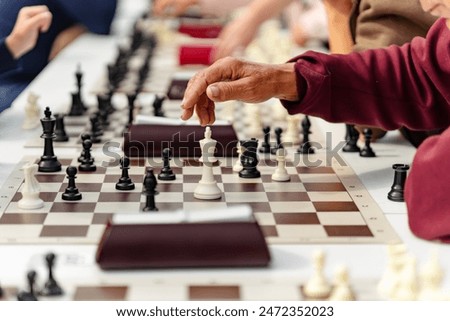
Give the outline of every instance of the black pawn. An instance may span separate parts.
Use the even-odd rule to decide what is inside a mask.
[[[158,195],[159,193],[160,192],[156,191],[157,181],[153,171],[153,169],[147,169],[146,175],[144,179],[143,187],[143,191],[142,194],[146,196],[146,203],[144,208],[143,209],[144,212],[153,211],[158,211],[158,209],[155,205],[155,195]]]
[[[271,127],[267,126],[263,128],[264,137],[264,141],[259,149],[259,151],[260,153],[269,154],[271,153],[270,134]]]
[[[20,301],[37,301],[37,298],[35,294],[35,288],[34,290],[37,275],[35,271],[31,271],[29,272],[28,272],[27,276],[29,291],[22,291],[17,295],[17,299]]]
[[[153,104],[154,112],[154,116],[159,117],[163,117],[165,116],[162,108],[162,105],[166,97],[161,95],[156,95]]]
[[[361,149],[360,154],[361,157],[376,157],[376,155],[370,145],[371,143],[372,134],[372,130],[369,128],[365,128],[364,130],[365,144],[363,148]]]
[[[84,141],[88,139],[90,140],[91,138],[90,134],[86,133],[82,134],[80,138],[81,138],[81,142],[83,143]],[[82,162],[84,158],[85,154],[84,153],[84,148],[81,152],[80,156],[78,158],[78,162]]]
[[[360,148],[357,146],[357,142],[359,137],[359,133],[355,128],[353,125],[346,124],[346,138],[345,136],[346,143],[342,149],[343,152],[360,152]]]
[[[119,190],[131,190],[135,189],[135,185],[132,181],[129,175],[128,171],[130,167],[129,166],[130,162],[128,157],[125,156],[120,159],[120,163],[122,172],[121,176],[119,180],[116,184],[116,189]]]
[[[91,155],[91,150],[92,144],[91,140],[87,139],[81,144],[83,145],[84,157],[81,162],[81,164],[77,168],[81,171],[96,171],[96,166],[94,163],[94,159]]]
[[[81,66],[79,64],[77,67],[77,70],[75,74],[76,78],[77,90],[77,92],[81,106],[81,107],[85,112],[87,109],[87,108],[84,103],[82,97],[81,92],[82,94],[82,82],[83,74],[81,70]]]
[[[43,289],[39,292],[40,295],[47,296],[59,296],[63,294],[64,293],[62,289],[54,278],[53,273],[53,269],[55,261],[55,254],[51,253],[50,253],[45,256],[46,263],[48,270],[48,279],[45,284]]]
[[[281,141],[281,135],[283,131],[282,128],[278,127],[274,130],[276,137],[276,145],[271,150],[271,154],[276,154],[278,149],[283,148]]]
[[[168,181],[175,180],[176,176],[170,166],[171,152],[170,148],[164,148],[162,152],[163,166],[160,173],[158,174],[158,178],[159,180]]]
[[[311,127],[311,123],[308,116],[305,116],[301,123],[302,128],[303,140],[302,144],[300,146],[297,150],[298,153],[303,154],[314,154],[315,152],[311,145],[310,141],[309,136],[311,133],[310,129]]]
[[[134,94],[129,94],[127,95],[128,103],[128,113],[129,111],[128,118],[128,126],[129,126],[133,123],[134,119],[135,99],[136,101],[137,95],[137,93],[132,93]]]
[[[100,123],[99,116],[98,114],[92,114],[90,117],[91,129],[90,133],[91,137],[91,142],[94,143],[99,143],[102,141],[101,140],[100,136],[104,134],[103,133]]]
[[[68,181],[68,185],[65,191],[62,195],[62,199],[68,201],[73,201],[80,200],[82,199],[82,195],[78,190],[78,189],[75,184],[75,181],[77,172],[77,168],[73,166],[69,166],[66,170]]]
[[[403,164],[395,164],[391,167],[393,168],[395,172],[394,177],[394,181],[390,191],[388,194],[388,199],[392,201],[399,202],[403,202],[404,200],[404,187],[406,180],[407,175],[407,171],[410,169],[409,165]]]
[[[40,120],[43,128],[43,133],[40,137],[44,139],[44,152],[38,164],[39,166],[38,170],[41,172],[56,172],[61,170],[61,165],[54,153],[53,144],[53,140],[55,137],[54,131],[56,120],[51,114],[49,107],[46,107],[44,114],[46,116]]]
[[[69,140],[69,138],[65,131],[64,119],[64,115],[60,114],[55,114],[56,123],[55,125],[55,129],[54,134],[55,132],[55,137],[53,140],[57,142],[65,142]]]

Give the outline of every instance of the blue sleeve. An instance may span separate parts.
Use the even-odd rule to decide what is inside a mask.
[[[18,64],[18,61],[14,58],[9,50],[6,45],[5,38],[1,39],[0,40],[0,73],[2,73],[17,68]]]
[[[111,24],[115,14],[117,4],[117,0],[54,0],[61,8],[65,12],[67,16],[71,17],[74,21],[83,25],[91,32],[101,34],[109,34]]]

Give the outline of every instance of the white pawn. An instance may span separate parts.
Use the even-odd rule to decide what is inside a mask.
[[[22,199],[18,203],[18,207],[21,209],[30,210],[42,208],[44,204],[43,200],[39,198],[40,189],[39,184],[35,176],[38,168],[38,164],[26,164],[23,168],[24,174],[24,178],[25,178],[23,187],[21,191],[22,195]]]
[[[416,260],[413,256],[408,256],[405,263],[400,275],[399,280],[391,298],[391,299],[396,300],[409,301],[416,300],[419,292],[417,275],[416,266]]]
[[[329,300],[334,301],[354,301],[355,297],[353,292],[349,284],[348,269],[344,266],[340,266],[336,268],[334,282],[334,286],[329,298]]]
[[[286,119],[287,121],[287,129],[285,134],[283,137],[283,142],[288,143],[295,144],[299,144],[300,142],[300,119],[299,115],[288,115]]]
[[[275,181],[283,182],[288,181],[290,180],[290,176],[287,171],[286,168],[286,164],[285,149],[283,148],[279,148],[276,153],[277,166],[274,173],[272,175],[272,180]]]
[[[200,140],[200,147],[202,152],[202,156],[200,157],[199,161],[203,163],[210,163],[212,164],[217,162],[217,158],[215,158],[214,154],[217,141],[213,139],[212,138],[212,132],[209,126],[205,129],[204,135],[204,139]]]
[[[327,280],[326,280],[325,276],[323,272],[325,259],[324,252],[320,250],[315,252],[313,256],[313,267],[314,271],[312,276],[305,285],[303,289],[304,294],[306,295],[308,299],[324,299],[328,297],[331,291],[331,287]]]
[[[40,97],[32,92],[30,92],[27,98],[27,103],[25,107],[25,117],[24,122],[22,126],[23,129],[32,129],[38,127],[40,124],[40,115],[41,111],[37,103],[38,98]]]
[[[421,290],[419,296],[419,300],[443,300],[444,296],[441,290],[441,286],[444,276],[444,271],[439,261],[438,253],[435,248],[432,252],[429,260],[423,267],[420,274],[421,286]]]
[[[213,164],[218,161],[214,156],[214,152],[216,141],[211,138],[211,130],[208,126],[205,131],[205,139],[201,140],[200,144],[202,152],[202,157],[198,160],[203,163],[202,170],[202,175],[201,179],[196,187],[194,191],[194,197],[198,199],[209,200],[218,199],[222,197],[222,192],[218,186],[213,174]]]
[[[241,158],[241,154],[243,153],[243,148],[240,144],[240,142],[238,142],[236,147],[237,149],[238,156],[236,161],[233,167],[233,171],[236,172],[240,172],[243,168],[240,158]]]
[[[392,297],[400,278],[400,274],[404,266],[406,258],[407,250],[404,244],[389,244],[387,247],[388,257],[387,262],[387,266],[385,271],[377,286],[377,290],[380,296],[386,299]]]

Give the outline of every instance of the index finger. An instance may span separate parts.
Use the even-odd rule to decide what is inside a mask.
[[[32,6],[22,7],[21,11],[20,9],[20,14],[26,17],[32,17],[38,14],[45,12],[49,12],[49,10],[47,6],[45,5],[35,5],[37,6]]]

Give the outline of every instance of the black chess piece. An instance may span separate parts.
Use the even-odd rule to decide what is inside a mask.
[[[35,285],[37,274],[35,271],[29,271],[27,274],[28,287],[29,287],[28,291],[21,291],[17,296],[18,301],[37,301],[37,298],[35,294]]]
[[[98,107],[99,121],[102,128],[104,129],[109,127],[110,123],[108,118],[109,114],[109,101],[107,96],[103,94],[98,94],[97,97]]]
[[[128,112],[129,110],[128,117],[128,126],[129,126],[133,123],[134,119],[135,99],[136,101],[137,95],[137,93],[133,93],[131,94],[127,94],[128,104]]]
[[[98,114],[92,114],[90,117],[91,129],[90,134],[92,143],[99,143],[101,142],[101,138],[100,138],[103,134],[99,121],[99,117]]]
[[[143,184],[143,190],[142,194],[146,196],[146,203],[144,208],[143,209],[144,212],[153,211],[158,211],[158,209],[155,204],[155,195],[158,195],[159,193],[160,192],[156,191],[157,181],[153,171],[153,169],[148,168],[146,174]]]
[[[165,116],[163,111],[162,106],[163,103],[166,98],[166,96],[160,95],[156,95],[153,104],[154,112],[154,116],[159,117],[163,117]]]
[[[371,147],[372,130],[369,128],[365,128],[364,131],[365,144],[363,148],[361,149],[360,154],[361,157],[376,157],[376,155],[372,148]]]
[[[407,171],[410,169],[409,165],[403,164],[395,164],[391,167],[393,168],[395,172],[394,177],[394,181],[390,191],[387,196],[389,200],[397,202],[404,202],[404,187],[406,180],[407,175]]]
[[[275,132],[276,140],[275,146],[271,148],[271,154],[277,155],[276,154],[278,149],[283,148],[283,146],[281,142],[281,135],[283,131],[282,128],[278,127],[273,131]]]
[[[96,171],[96,166],[94,163],[94,159],[91,155],[91,150],[92,144],[91,140],[87,139],[85,140],[84,140],[82,144],[84,153],[84,157],[81,162],[81,164],[77,168],[81,171],[90,171],[88,172]]]
[[[301,124],[302,127],[303,141],[299,148],[297,150],[298,153],[303,154],[314,154],[315,152],[311,145],[310,141],[309,136],[311,133],[310,129],[311,127],[311,123],[308,116],[305,116],[302,121]]]
[[[84,112],[85,110],[86,112],[87,108],[83,101],[82,96],[82,82],[83,74],[81,70],[81,66],[79,63],[77,66],[77,69],[75,74],[76,78],[77,92],[80,105]]]
[[[45,117],[40,120],[43,128],[43,133],[40,137],[44,139],[44,152],[40,159],[38,170],[41,172],[56,172],[61,170],[61,164],[58,160],[54,153],[53,144],[53,140],[55,137],[54,131],[56,120],[51,114],[50,108],[47,106],[44,113]]]
[[[2,286],[1,288],[1,283],[0,286],[0,299],[3,297],[4,293]]]
[[[269,154],[271,153],[270,134],[270,132],[271,128],[269,126],[265,126],[263,129],[264,137],[264,141],[259,149],[259,151],[260,153]]]
[[[91,138],[90,134],[87,133],[84,133],[80,136],[82,144],[84,141],[88,139],[90,140]],[[77,160],[81,163],[83,161],[84,157],[84,148],[81,152],[81,153]]]
[[[115,188],[118,190],[131,190],[135,189],[135,184],[134,184],[129,176],[128,170],[129,170],[130,161],[128,157],[125,156],[120,159],[120,163],[122,172],[121,176],[118,182],[116,183]]]
[[[56,123],[55,124],[55,129],[54,134],[55,132],[55,137],[53,140],[53,141],[60,142],[65,142],[69,140],[69,138],[65,131],[64,119],[64,115],[60,114],[55,114]]]
[[[68,181],[68,185],[65,191],[62,195],[62,199],[68,201],[75,201],[80,200],[82,199],[82,195],[79,191],[75,184],[75,181],[77,172],[77,168],[73,166],[68,166],[66,170]]]
[[[175,180],[176,176],[170,166],[171,152],[170,148],[164,148],[162,152],[163,166],[160,173],[158,174],[158,178],[159,180],[168,181]]]
[[[48,279],[45,284],[43,289],[39,292],[40,295],[45,296],[59,296],[64,294],[62,293],[64,293],[62,289],[54,278],[53,274],[53,270],[55,261],[55,255],[56,254],[50,253],[46,255],[45,259],[48,270]]]
[[[262,176],[257,167],[259,161],[257,156],[257,152],[258,140],[254,138],[249,139],[251,140],[246,140],[240,141],[241,147],[244,148],[240,158],[243,169],[238,173],[240,178],[258,178]]]
[[[81,98],[78,92],[74,92],[76,93],[71,93],[72,99],[72,104],[70,110],[68,114],[70,116],[81,116],[85,112],[84,107],[81,101]]]
[[[357,143],[359,136],[359,132],[355,129],[354,125],[346,124],[346,138],[345,136],[346,143],[342,149],[343,152],[360,152],[360,148],[358,147]]]

